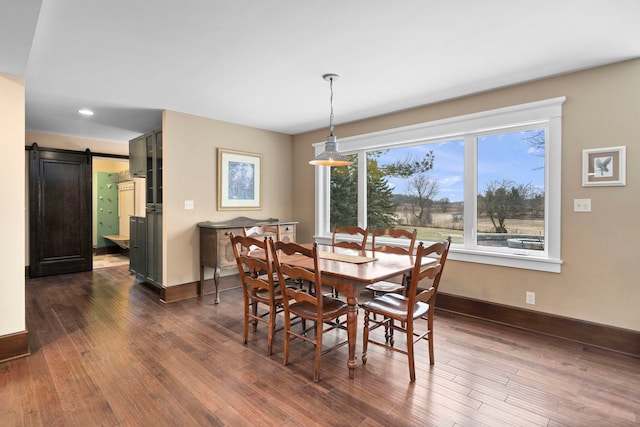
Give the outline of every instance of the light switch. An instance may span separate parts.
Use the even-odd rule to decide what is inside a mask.
[[[193,210],[194,208],[194,201],[192,200],[185,200],[184,205],[184,209],[187,210]]]
[[[591,199],[574,199],[574,212],[591,212]]]

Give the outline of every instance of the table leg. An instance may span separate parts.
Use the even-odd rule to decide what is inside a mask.
[[[214,270],[214,278],[213,276],[215,287],[215,298],[214,303],[216,304],[220,303],[219,290],[220,268],[216,267]],[[198,294],[203,297],[204,293],[204,265],[200,265],[200,279],[198,287]]]
[[[215,292],[215,298],[214,303],[217,304],[220,302],[219,291],[220,268],[216,267],[215,270],[214,274]]]
[[[358,318],[357,313],[358,306],[356,297],[349,296],[347,299],[348,308],[347,317],[347,326],[348,340],[349,358],[348,360],[349,376],[352,380],[355,376],[356,358],[357,322]]]
[[[204,265],[201,264],[200,267],[200,277],[197,291],[199,296],[203,296],[204,292]]]

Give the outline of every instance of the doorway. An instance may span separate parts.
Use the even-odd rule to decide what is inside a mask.
[[[126,264],[129,265],[129,224],[130,216],[139,216],[144,215],[144,201],[140,202],[144,195],[144,178],[130,178],[128,159],[118,159],[94,157],[92,163],[93,172],[92,205],[92,229],[93,269]]]
[[[92,153],[88,150],[78,151],[38,147],[35,142],[27,151],[29,200],[28,215],[29,219],[27,256],[29,277],[36,277],[92,270],[95,256],[119,254],[122,263],[128,263],[129,215],[145,215],[144,190],[144,178],[128,179],[128,160],[126,156]],[[111,218],[98,219],[97,214],[101,209],[103,214],[112,214]],[[113,259],[106,263],[98,260],[97,267],[115,264]],[[124,204],[119,204],[121,189],[123,193]],[[98,206],[100,199],[105,203]],[[106,192],[99,195],[99,189]],[[114,240],[104,238],[110,235]]]

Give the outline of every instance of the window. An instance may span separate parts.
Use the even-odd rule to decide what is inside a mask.
[[[494,250],[510,252],[512,248],[536,251],[544,251],[545,210],[544,155],[546,129],[528,126],[519,131],[501,132],[477,137],[477,165],[476,246],[489,246]]]
[[[451,259],[554,272],[560,272],[560,203],[561,107],[565,97],[547,100],[364,135],[340,139],[338,147],[355,161],[352,166],[340,168],[316,167],[316,235],[319,242],[326,242],[334,225],[356,225],[373,228],[404,227],[418,230],[418,240],[426,243],[442,240],[451,234],[453,243],[450,253]]]

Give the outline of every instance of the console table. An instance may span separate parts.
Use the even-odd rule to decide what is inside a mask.
[[[273,218],[261,220],[244,217],[239,217],[228,221],[214,222],[208,221],[198,223],[200,238],[200,279],[198,293],[202,297],[204,286],[204,270],[206,266],[214,269],[215,296],[215,304],[219,303],[219,280],[222,271],[230,274],[237,273],[237,266],[230,240],[229,234],[242,235],[244,228],[262,225],[280,225],[280,238],[284,241],[296,241],[296,228],[297,222],[283,222]]]

